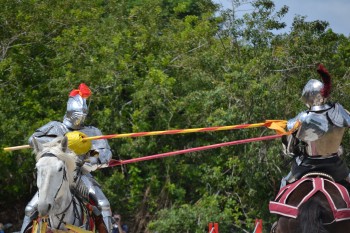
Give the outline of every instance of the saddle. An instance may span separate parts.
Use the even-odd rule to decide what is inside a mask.
[[[349,194],[347,190],[344,186],[334,182],[331,177],[326,174],[322,174],[320,178],[320,176],[315,177],[315,174],[308,174],[291,184],[287,185],[280,190],[276,197],[274,201],[270,201],[269,206],[270,213],[276,214],[296,219],[298,215],[298,210],[301,205],[306,202],[314,195],[318,192],[321,192],[326,198],[333,214],[334,219],[336,222],[350,219],[350,199]],[[294,205],[289,204],[289,199],[294,192],[298,192],[298,189],[303,185],[307,184],[308,181],[310,187],[304,196],[299,199],[298,203],[292,204]],[[340,204],[334,200],[335,195],[340,196],[343,201],[344,202]]]

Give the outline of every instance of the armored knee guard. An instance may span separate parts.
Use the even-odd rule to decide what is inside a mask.
[[[91,199],[95,201],[102,214],[103,220],[106,226],[108,231],[111,232],[112,228],[112,223],[111,219],[112,215],[109,201],[108,200],[102,191],[99,184],[94,179],[91,174],[86,174],[81,176],[81,181],[79,185],[77,185],[77,189],[80,190],[88,190],[88,194]],[[82,185],[86,186],[84,187],[78,187]]]
[[[96,194],[96,198],[98,202],[98,206],[101,208],[101,212],[103,219],[104,222],[109,232],[111,232],[112,228],[112,215],[109,201],[108,200],[105,196],[102,191],[99,187],[96,187],[95,194]]]
[[[27,205],[25,209],[25,214],[21,229],[20,233],[24,233],[24,232],[26,229],[30,224],[37,216],[38,197],[38,191]]]

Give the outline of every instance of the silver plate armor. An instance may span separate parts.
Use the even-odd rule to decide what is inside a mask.
[[[307,173],[311,171],[322,172],[329,174],[337,181],[341,181],[349,176],[349,170],[345,162],[339,157],[342,153],[341,143],[345,130],[350,124],[350,118],[349,113],[339,104],[327,104],[327,98],[329,97],[331,89],[331,76],[325,67],[319,63],[317,71],[321,77],[323,82],[313,79],[309,80],[302,91],[302,100],[308,108],[308,110],[300,113],[294,118],[289,120],[287,123],[288,130],[295,129],[295,131],[290,135],[282,137],[282,141],[284,148],[283,152],[287,155],[291,155],[295,158],[292,163],[292,170],[281,182],[282,186],[293,181],[300,178]]]
[[[326,110],[320,111],[308,111],[300,113],[298,116],[288,121],[287,126],[289,128],[293,128],[294,124],[299,121],[302,123],[297,132],[296,137],[306,143],[306,151],[309,156],[318,156],[327,157],[338,153],[341,147],[340,146],[344,134],[345,128],[350,127],[350,118],[349,114],[340,104],[336,103]]]
[[[33,137],[34,137],[38,140],[38,142],[42,144],[50,141],[54,138],[64,135],[68,132],[70,131],[65,124],[62,123],[57,121],[52,121],[36,130],[30,137],[28,141],[32,148],[33,148],[33,141],[32,143]]]
[[[69,99],[67,105],[67,110],[63,120],[63,123],[70,128],[74,129],[78,129],[82,127],[86,118],[88,112],[88,108],[86,103],[86,99],[83,98],[79,95],[75,95],[77,96],[71,97]]]
[[[333,108],[329,109],[329,110],[327,113],[327,115],[334,125],[338,126],[339,127],[350,127],[350,113],[345,109],[344,109],[342,105],[338,103],[336,103]]]
[[[55,137],[62,136],[71,131],[65,124],[57,121],[52,121],[38,129],[37,129],[29,139],[29,143],[32,147],[32,140],[34,136],[40,143],[44,143],[50,141]],[[92,165],[96,164],[98,161],[98,165],[108,165],[108,163],[112,157],[112,154],[107,139],[103,139],[101,140],[93,140],[91,148],[90,153],[86,155],[88,160],[89,155],[98,154],[98,160],[91,164]],[[89,136],[98,136],[103,134],[101,132],[98,128],[90,126],[83,126],[79,131],[84,133]],[[89,171],[93,171],[90,168]],[[94,158],[94,156],[90,156]]]
[[[93,171],[102,166],[107,166],[112,156],[111,150],[107,140],[103,139],[104,140],[93,140],[90,151],[86,154],[85,158],[93,158],[89,160],[97,158],[94,163],[85,163],[83,167],[85,172],[81,177],[82,182],[77,186],[77,191],[81,191],[81,194],[85,196],[87,195],[86,191],[88,190],[89,195],[95,200],[101,210],[101,211],[105,224],[110,232],[112,227],[110,205],[108,200],[100,189],[100,187],[89,172]],[[62,136],[71,131],[65,124],[57,121],[52,121],[38,129],[37,129],[29,139],[29,143],[33,148],[33,136],[40,142],[47,142],[59,136]],[[37,202],[38,198],[33,198],[26,208],[26,214],[22,226],[21,233],[22,233],[29,223],[33,220],[32,213],[36,211]],[[97,136],[102,135],[101,131],[98,128],[90,126],[84,126],[78,130],[89,136]]]
[[[90,96],[91,92],[89,88],[84,84],[80,84],[79,89],[71,91],[67,104],[67,110],[62,123],[57,121],[52,121],[36,130],[29,139],[29,143],[33,148],[33,140],[34,136],[40,143],[48,142],[57,137],[62,136],[71,131],[78,130],[87,135],[88,136],[97,136],[102,135],[101,131],[98,128],[90,126],[84,126],[84,122],[88,111],[88,107],[85,100]],[[112,227],[111,218],[111,211],[109,201],[105,196],[97,183],[89,172],[93,171],[100,167],[106,167],[112,157],[111,149],[106,139],[100,140],[93,140],[90,151],[82,159],[87,159],[91,162],[83,164],[83,173],[79,179],[81,182],[77,184],[76,190],[86,197],[87,195],[96,201],[97,204],[101,211],[103,219],[108,231],[111,232]],[[22,226],[21,233],[23,233],[24,230],[33,219],[34,214],[36,211],[38,198],[34,197],[26,207],[26,214]]]
[[[107,140],[105,139],[101,139],[103,140],[92,140],[92,144],[90,152],[91,155],[97,152],[98,153],[98,157],[99,163],[97,164],[104,164],[108,165],[108,163],[112,157],[112,155],[110,147]],[[86,126],[79,130],[89,136],[97,136],[102,135],[101,131],[98,128],[90,126]]]
[[[287,121],[287,127],[288,131],[293,129],[298,121],[302,122],[307,116],[307,112],[306,111],[299,113],[297,116]]]
[[[328,120],[325,115],[311,112],[309,112],[303,119],[301,122],[301,125],[298,131],[296,136],[303,141],[315,141],[321,138],[329,129],[330,128]]]
[[[304,87],[303,91],[302,92],[302,99],[305,104],[309,107],[314,106],[320,106],[324,104],[326,100],[323,96],[322,97],[321,91],[324,87],[324,85],[321,81],[314,79],[310,79]]]

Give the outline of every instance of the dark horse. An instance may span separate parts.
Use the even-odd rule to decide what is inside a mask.
[[[335,233],[350,232],[350,200],[348,192],[344,187],[334,182],[331,177],[325,174],[311,174],[281,189],[275,200],[270,202],[269,208],[271,213],[279,214],[279,218],[276,225],[271,230],[272,233]]]

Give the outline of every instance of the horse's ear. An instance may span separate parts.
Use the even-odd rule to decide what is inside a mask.
[[[68,147],[68,138],[65,136],[64,136],[61,142],[61,148],[63,152],[66,152]]]
[[[41,143],[34,137],[33,137],[32,141],[33,147],[35,152],[37,153],[41,151],[42,151],[43,148]]]

